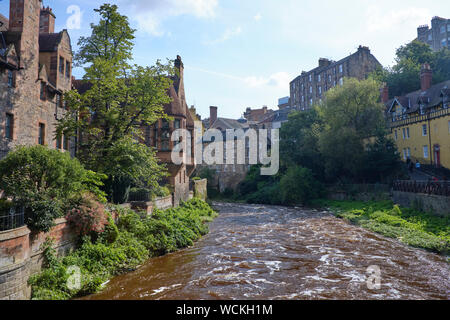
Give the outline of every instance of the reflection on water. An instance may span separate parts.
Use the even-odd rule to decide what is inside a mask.
[[[103,292],[85,299],[286,299],[450,299],[449,266],[442,257],[421,250],[410,248],[397,242],[348,224],[325,212],[281,207],[217,203],[215,207],[221,214],[210,226],[211,233],[193,247],[173,254],[151,260],[136,272],[117,277],[111,281]],[[373,264],[381,268],[381,289],[369,290],[367,284],[367,268]]]

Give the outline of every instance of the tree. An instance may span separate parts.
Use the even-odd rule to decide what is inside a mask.
[[[164,113],[163,106],[171,101],[168,92],[172,83],[171,78],[174,74],[174,69],[171,63],[163,64],[159,61],[152,67],[131,66],[129,62],[132,58],[133,43],[135,31],[129,25],[128,18],[119,13],[116,5],[105,4],[95,11],[101,16],[98,25],[91,24],[92,34],[88,37],[81,37],[78,43],[80,49],[74,58],[79,66],[85,66],[85,74],[83,78],[90,88],[81,94],[73,90],[64,96],[71,111],[59,123],[57,133],[78,137],[77,156],[89,169],[106,174],[109,178],[106,189],[110,191],[122,185],[126,189],[128,184],[146,181],[152,185],[158,177],[157,172],[165,171],[163,167],[157,165],[155,154],[133,145],[132,140],[142,139],[142,126],[152,125],[160,118],[169,118]],[[120,149],[134,152],[137,157],[130,156],[123,162],[123,153],[117,151]],[[148,169],[136,169],[137,167],[149,165]],[[144,176],[137,177],[136,172]]]
[[[102,180],[105,176],[85,169],[77,159],[72,159],[69,154],[38,145],[31,147],[19,147],[10,153],[0,161],[0,189],[4,191],[4,196],[12,198],[13,202],[24,207],[30,212],[27,223],[32,230],[41,231],[49,231],[53,224],[54,219],[63,216],[73,203],[77,202],[83,194],[87,192],[95,194],[97,199],[105,200],[105,194],[99,189],[103,184]]]
[[[282,163],[284,166],[299,165],[310,169],[318,176],[323,177],[323,164],[320,160],[321,156],[318,143],[320,134],[323,124],[316,109],[313,109],[308,112],[294,112],[289,115],[289,121],[284,124],[283,125],[280,131],[280,150]]]
[[[400,156],[395,143],[392,139],[388,137],[384,131],[378,132],[374,142],[370,143],[366,146],[366,150],[363,169],[363,175],[368,182],[390,182],[402,172],[402,164]]]
[[[360,81],[356,79],[345,79],[343,86],[337,87],[328,92],[324,103],[317,108],[324,124],[324,128],[319,138],[319,149],[324,158],[324,163],[327,176],[331,179],[359,179],[363,165],[364,155],[365,150],[364,146],[365,142],[368,138],[376,135],[385,125],[383,112],[385,107],[379,102],[379,91],[380,85],[378,82],[371,79]]]
[[[445,48],[437,52],[433,52],[430,46],[417,40],[415,40],[397,49],[395,61],[395,65],[391,68],[381,68],[375,71],[371,76],[376,80],[387,83],[389,89],[390,97],[401,96],[419,89],[421,85],[420,78],[420,74],[421,66],[425,63],[429,63],[433,72],[433,84],[439,83],[450,78],[450,50]]]
[[[292,205],[299,204],[309,204],[313,200],[319,198],[321,194],[322,187],[313,175],[312,171],[306,168],[295,166],[291,166],[281,179],[279,187],[281,200],[283,204],[288,204]]]

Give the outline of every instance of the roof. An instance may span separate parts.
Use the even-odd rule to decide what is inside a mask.
[[[40,34],[39,37],[39,48],[41,52],[51,52],[56,51],[62,37],[62,32],[58,33]]]
[[[0,14],[0,32],[3,31],[7,31],[9,26],[9,22],[8,17],[7,19],[4,15]]]
[[[245,130],[250,128],[250,125],[256,124],[257,123],[253,121],[239,120],[224,118],[218,118],[211,128],[216,129],[222,130],[223,131],[229,129],[241,129]]]
[[[448,80],[437,84],[432,86],[428,90],[424,91],[419,90],[412,92],[400,97],[395,97],[394,99],[390,99],[385,105],[386,105],[387,112],[391,112],[393,106],[396,103],[406,109],[406,113],[412,113],[417,112],[420,108],[421,103],[425,108],[425,109],[434,107],[440,104],[443,98],[450,99],[450,80]]]

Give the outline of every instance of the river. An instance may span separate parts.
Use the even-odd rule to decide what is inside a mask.
[[[181,251],[151,260],[136,271],[114,278],[101,293],[84,298],[89,300],[108,299],[134,300],[139,299],[169,299],[173,300],[224,299],[228,300],[267,299],[450,299],[450,265],[441,256],[408,246],[347,223],[326,212],[285,207],[216,203],[215,208],[221,214],[210,226],[210,233],[192,247]],[[381,271],[377,279],[367,269]]]

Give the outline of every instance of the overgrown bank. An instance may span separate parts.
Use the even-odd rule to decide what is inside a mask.
[[[208,233],[208,222],[212,221],[217,215],[207,203],[198,199],[193,199],[176,208],[163,211],[155,211],[152,217],[141,218],[137,213],[130,210],[115,208],[119,216],[116,224],[110,219],[103,232],[96,237],[85,236],[81,239],[79,249],[63,258],[56,258],[50,244],[44,249],[45,259],[45,268],[41,273],[31,277],[29,282],[32,287],[32,299],[39,300],[63,300],[83,296],[94,293],[100,290],[104,282],[113,277],[127,271],[133,270],[150,258],[163,255],[191,245],[202,236]],[[81,275],[79,286],[76,285],[76,278],[73,278],[78,269]]]
[[[319,206],[328,208],[335,213],[337,217],[344,219],[352,223],[391,238],[396,239],[406,244],[414,247],[421,248],[448,256],[450,252],[450,216],[441,217],[407,208],[401,208],[390,201],[366,202],[321,200],[316,202]]]

